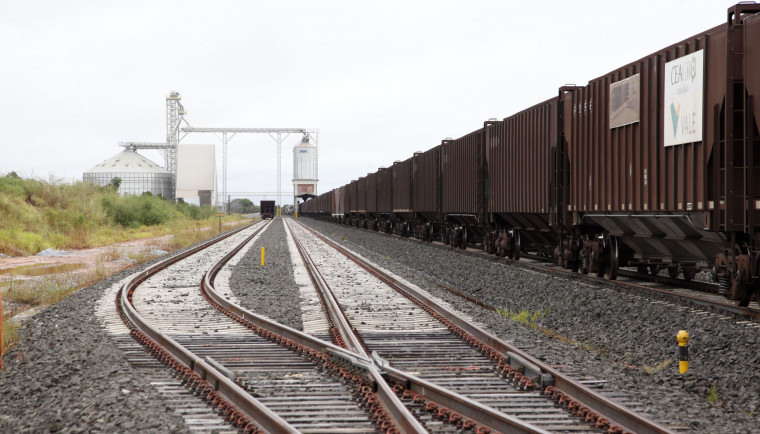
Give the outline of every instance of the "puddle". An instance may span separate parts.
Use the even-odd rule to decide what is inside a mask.
[[[87,265],[83,263],[74,263],[72,264],[60,264],[56,265],[46,264],[39,264],[27,265],[0,270],[0,275],[36,276],[40,276],[77,270]]]

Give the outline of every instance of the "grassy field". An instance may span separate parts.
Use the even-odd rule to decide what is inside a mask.
[[[33,255],[47,248],[64,249],[80,249],[103,246],[125,241],[169,235],[180,235],[185,232],[210,227],[215,221],[215,209],[168,201],[150,195],[136,196],[119,196],[114,187],[98,187],[88,183],[78,182],[71,184],[54,180],[44,181],[33,179],[23,179],[16,176],[2,176],[0,180],[0,253],[12,256],[22,256]],[[224,221],[236,220],[241,217],[229,216]],[[178,240],[178,246],[183,244],[182,240]]]
[[[0,177],[0,253],[11,256],[30,256],[48,248],[67,250],[100,247],[131,240],[165,237],[153,247],[168,251],[178,250],[219,234],[219,221],[214,208],[172,202],[150,195],[119,197],[115,187],[98,187],[84,182],[66,183],[55,180],[45,181],[21,178],[12,174]],[[76,291],[126,268],[130,265],[115,268],[107,265],[119,257],[115,249],[106,249],[95,270],[87,273],[61,273],[27,281],[18,280],[3,288],[2,302],[13,302],[28,306],[46,306],[57,302]],[[6,351],[17,339],[15,322],[8,321],[3,328],[3,339]],[[223,216],[224,230],[251,222],[239,215]],[[136,265],[153,259],[152,253],[142,254],[130,254],[127,264]]]

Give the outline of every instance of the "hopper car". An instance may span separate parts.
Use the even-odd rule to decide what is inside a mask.
[[[275,201],[271,200],[260,200],[260,215],[262,219],[274,219],[276,212]]]
[[[754,293],[760,298],[760,45],[760,4],[741,3],[729,8],[724,23],[595,78],[584,85],[561,86],[553,97],[503,119],[492,119],[460,138],[443,140],[440,144],[301,204],[303,215],[427,241],[436,240],[458,248],[477,247],[497,255],[519,259],[521,254],[542,255],[569,269],[615,279],[620,266],[656,274],[662,271],[691,280],[699,270],[709,271],[723,294],[746,307]]]

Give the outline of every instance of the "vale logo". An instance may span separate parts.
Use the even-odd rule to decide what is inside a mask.
[[[671,103],[670,107],[671,113],[671,120],[673,125],[674,137],[678,136],[677,135],[677,128],[679,120],[680,106],[681,108],[680,103],[676,109],[675,103]]]

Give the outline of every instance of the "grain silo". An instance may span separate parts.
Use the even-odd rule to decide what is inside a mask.
[[[207,205],[211,205],[215,186],[215,179],[216,175],[215,168],[215,145],[208,145],[181,144],[178,148],[177,153],[177,176],[176,197],[185,199],[198,197],[201,206]]]
[[[139,195],[145,192],[149,192],[156,196],[161,196],[168,199],[174,199],[172,188],[172,174],[160,166],[141,155],[131,148],[126,148],[125,150],[94,166],[82,175],[85,182],[89,181],[98,186],[108,185],[115,177],[121,180],[118,191],[120,195]]]
[[[317,195],[318,170],[317,147],[309,141],[309,137],[305,134],[301,142],[293,148],[293,165],[294,163],[293,173],[294,197],[293,204],[297,206],[296,198],[300,198],[304,200]]]

